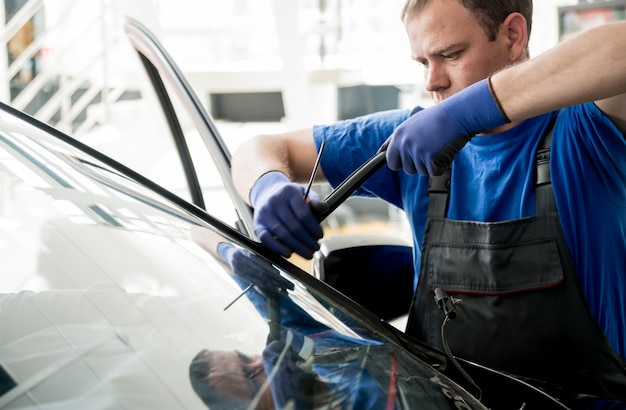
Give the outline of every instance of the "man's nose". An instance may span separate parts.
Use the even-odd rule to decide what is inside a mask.
[[[449,87],[449,79],[446,72],[445,68],[441,64],[431,63],[425,70],[425,85],[426,91],[431,92],[436,92]]]

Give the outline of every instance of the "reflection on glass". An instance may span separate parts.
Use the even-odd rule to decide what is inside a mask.
[[[3,274],[0,289],[0,377],[0,408],[31,407],[91,408],[96,401],[100,407],[147,408],[154,409],[195,408],[218,398],[231,410],[238,403],[259,408],[324,406],[363,409],[427,401],[445,408],[460,408],[441,392],[441,380],[434,370],[390,344],[337,301],[300,282],[297,272],[271,264],[263,255],[246,246],[246,241],[219,224],[193,214],[104,164],[17,122],[3,128],[25,130],[0,141],[0,264]],[[5,164],[13,161],[47,183],[43,184]],[[227,309],[223,309],[252,284],[251,290]]]
[[[209,408],[254,408],[259,409],[282,408],[307,408],[380,409],[388,405],[402,407],[403,400],[423,397],[432,400],[433,392],[447,386],[430,368],[422,367],[362,327],[354,320],[341,320],[330,312],[320,295],[316,297],[298,282],[293,282],[277,268],[261,257],[227,242],[221,237],[208,230],[197,228],[192,231],[194,240],[206,250],[219,256],[240,288],[246,290],[244,299],[252,303],[258,313],[268,323],[266,343],[263,350],[252,354],[230,349],[217,349],[207,346],[198,352],[189,365],[189,377],[195,392]]]

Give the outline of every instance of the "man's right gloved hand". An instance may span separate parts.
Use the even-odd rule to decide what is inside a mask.
[[[400,125],[378,151],[386,150],[388,166],[393,170],[403,169],[407,174],[441,175],[450,164],[456,155],[475,134],[496,128],[509,122],[489,84],[489,78],[473,84],[433,106],[417,112]]]
[[[319,249],[318,241],[323,235],[322,229],[313,212],[309,202],[321,201],[320,197],[314,191],[309,191],[309,198],[304,199],[305,189],[302,185],[291,182],[286,175],[278,171],[272,171],[261,176],[254,184],[250,193],[250,200],[254,210],[254,219],[255,231],[261,242],[271,250],[287,258],[294,252],[308,259],[312,258],[314,252]]]

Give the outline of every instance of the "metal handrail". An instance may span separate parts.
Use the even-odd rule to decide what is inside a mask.
[[[94,76],[90,77],[86,67],[96,67],[100,63],[104,68],[109,49],[118,45],[113,35],[108,35],[104,30],[96,36],[101,39],[93,44],[97,51],[85,61],[79,61],[85,70],[76,70],[72,76],[59,70],[70,51],[102,25],[102,21],[88,21],[81,25],[76,40],[67,44],[55,45],[55,55],[46,62],[46,66],[33,77],[16,96],[9,96],[8,104],[20,110],[27,111],[37,119],[76,135],[89,131],[98,121],[87,117],[80,125],[76,121],[98,95],[102,96],[99,104],[107,105],[112,104],[123,94],[125,85],[111,84],[107,75],[97,76],[98,81],[93,81]],[[55,32],[66,25],[67,21],[62,20],[53,26],[45,27],[27,47],[8,65],[8,61],[0,60],[5,67],[0,67],[0,79],[8,91],[12,80],[26,64],[40,52]],[[44,8],[44,0],[28,0],[0,30],[0,46],[6,47],[11,39]],[[38,104],[31,104],[44,93],[56,88],[48,86],[59,81],[60,87],[53,95],[46,94],[46,102],[34,108]],[[75,0],[68,3],[61,15],[70,17],[73,8],[79,3]],[[114,9],[110,1],[102,0],[101,6],[104,13]],[[85,92],[78,98],[71,97],[83,84],[87,84]],[[110,111],[105,108],[104,112]]]
[[[29,0],[6,24],[0,34],[0,44],[6,44],[36,13],[40,10],[43,5],[43,0]]]

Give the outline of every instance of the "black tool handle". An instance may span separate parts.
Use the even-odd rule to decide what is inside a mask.
[[[311,207],[318,221],[321,222],[337,208],[342,203],[349,197],[370,177],[386,163],[386,150],[378,152],[376,155],[367,161],[358,168],[340,184],[324,199],[323,203],[311,203]]]

